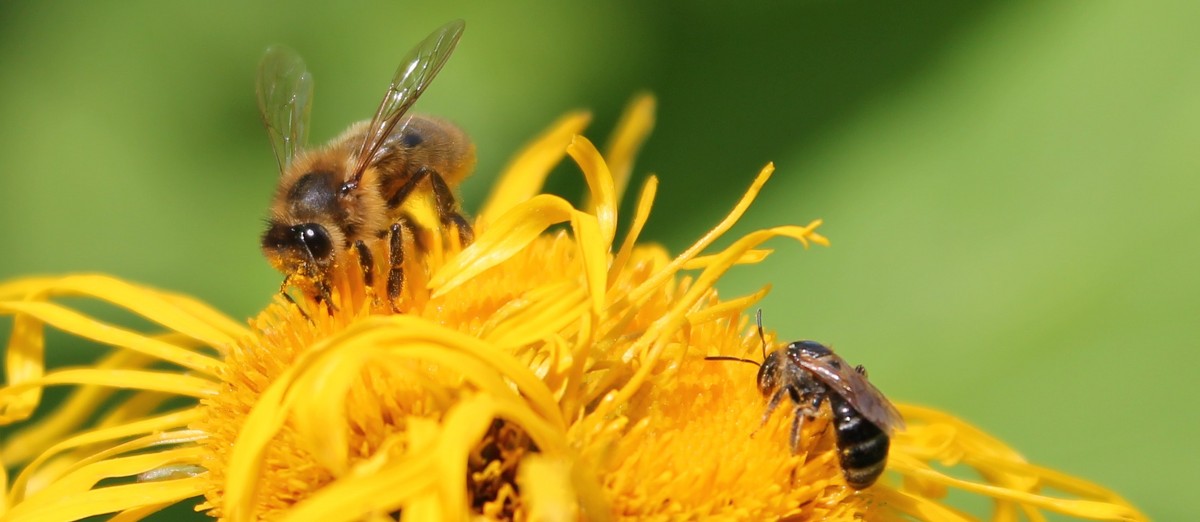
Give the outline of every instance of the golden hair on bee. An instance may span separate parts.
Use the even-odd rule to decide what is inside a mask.
[[[393,301],[399,294],[404,277],[399,267],[403,260],[404,236],[414,234],[415,223],[406,216],[405,203],[419,188],[428,187],[443,229],[455,228],[461,241],[470,242],[473,231],[459,210],[453,191],[475,168],[475,149],[465,132],[445,120],[406,113],[447,61],[463,32],[463,21],[453,21],[429,35],[403,58],[373,119],[356,123],[324,146],[308,150],[302,149],[307,133],[313,79],[296,53],[284,47],[271,47],[260,64],[257,88],[259,107],[280,168],[280,176],[261,246],[268,261],[285,275],[284,286],[297,279],[313,282],[319,298],[328,299],[327,274],[340,253],[357,248],[366,273],[371,262],[367,245],[386,239],[389,271],[388,294]]]

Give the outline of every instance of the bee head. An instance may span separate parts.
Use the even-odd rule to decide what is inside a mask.
[[[262,237],[262,248],[271,264],[281,271],[287,273],[294,273],[307,264],[314,264],[318,266],[327,266],[333,259],[333,243],[329,233],[324,226],[314,223],[308,223],[289,226],[281,223],[272,223]]]
[[[782,359],[787,356],[783,350],[777,350],[766,355],[759,369],[757,376],[757,382],[759,391],[765,396],[770,396],[779,387],[783,377],[782,373],[783,365],[787,362]]]

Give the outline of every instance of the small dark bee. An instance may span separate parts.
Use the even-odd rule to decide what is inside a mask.
[[[760,366],[757,376],[758,390],[769,400],[762,421],[764,425],[786,396],[795,406],[790,438],[793,453],[799,452],[802,420],[817,418],[823,403],[828,400],[834,423],[840,464],[847,483],[855,489],[863,489],[873,484],[884,471],[892,433],[905,427],[903,418],[886,397],[867,380],[866,369],[862,366],[852,367],[827,347],[814,341],[805,340],[793,342],[782,348],[767,354],[760,309],[757,316],[758,331],[763,343],[764,358],[761,364],[751,360],[727,356],[712,356],[705,359],[742,361]]]

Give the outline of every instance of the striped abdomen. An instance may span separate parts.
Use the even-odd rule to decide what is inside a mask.
[[[885,467],[890,443],[888,435],[879,427],[865,418],[837,393],[830,393],[829,398],[836,429],[836,439],[841,467],[847,483],[855,489],[863,489],[873,484],[882,473]]]

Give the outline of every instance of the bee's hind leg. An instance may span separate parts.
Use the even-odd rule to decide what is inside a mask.
[[[436,210],[440,220],[444,226],[454,225],[457,229],[461,243],[465,245],[473,241],[473,229],[466,219],[458,212],[456,200],[451,189],[439,173],[429,167],[421,167],[411,178],[388,202],[390,207],[396,207],[403,203],[419,183],[425,178],[429,179],[434,197]]]
[[[457,210],[457,205],[453,193],[440,174],[429,170],[429,176],[439,216],[444,226],[452,224],[457,228],[462,245],[467,245],[473,242],[474,233],[472,227],[467,221]]]

